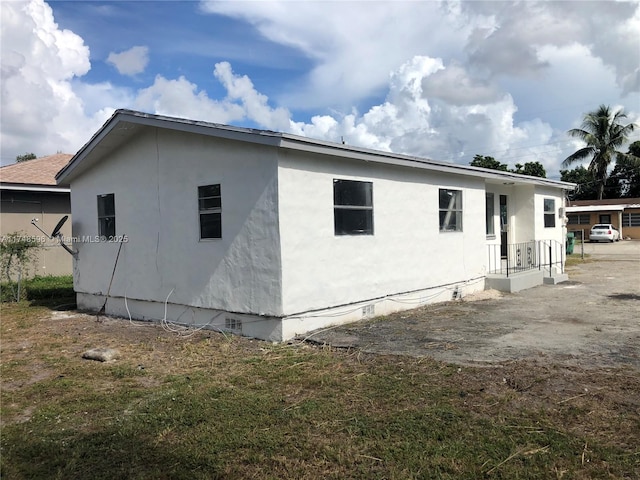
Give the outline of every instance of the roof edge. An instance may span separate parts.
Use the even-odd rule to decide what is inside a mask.
[[[63,183],[98,143],[120,122],[128,121],[132,123],[184,131],[252,142],[314,153],[326,154],[330,152],[334,155],[365,161],[369,161],[413,168],[419,168],[500,180],[553,187],[569,190],[575,190],[576,184],[539,177],[534,177],[450,162],[437,161],[425,158],[352,146],[285,133],[227,125],[147,113],[126,109],[118,109],[58,173],[55,178],[58,184]]]

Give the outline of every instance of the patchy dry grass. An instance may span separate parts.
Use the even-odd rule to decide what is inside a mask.
[[[457,367],[422,358],[365,355],[356,351],[338,351],[301,344],[279,345],[202,331],[183,339],[152,325],[56,312],[22,303],[2,306],[1,342],[1,477],[9,479],[217,478],[232,479],[270,478],[455,479],[640,478],[640,373],[634,369],[583,370],[529,361],[478,368]],[[121,358],[106,364],[82,359],[82,351],[96,347],[118,348]]]
[[[584,254],[584,258],[582,258],[579,252],[574,252],[574,253],[566,256],[565,263],[565,268],[571,268],[586,263],[590,263],[593,261],[590,254]]]

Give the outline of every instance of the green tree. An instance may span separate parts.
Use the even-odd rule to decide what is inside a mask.
[[[610,178],[616,185],[615,197],[632,198],[640,197],[640,141],[635,141],[630,145],[626,155],[618,155],[614,169],[611,173]]]
[[[515,165],[515,169],[510,171],[514,173],[532,176],[546,178],[546,171],[543,165],[540,162],[536,161],[534,162],[527,162],[523,165],[519,163]]]
[[[591,171],[582,166],[576,168],[571,170],[560,170],[561,181],[569,182],[577,184],[576,189],[568,194],[570,200],[593,200],[597,198],[597,190],[595,180]]]
[[[16,156],[16,162],[22,162],[35,159],[37,158],[35,154],[33,153],[24,153],[26,154]]]
[[[6,277],[8,282],[4,288],[9,288],[15,301],[20,301],[21,295],[22,278],[28,273],[28,269],[32,262],[36,261],[38,249],[41,247],[36,238],[28,236],[23,232],[14,232],[7,235],[3,235],[0,241],[0,277]],[[13,275],[17,275],[17,279],[14,283]]]
[[[471,166],[499,170],[503,171],[507,171],[507,164],[503,164],[496,160],[491,156],[475,155],[473,160],[470,163]]]
[[[573,164],[591,158],[588,168],[592,173],[597,189],[597,199],[601,200],[604,195],[604,190],[608,175],[608,170],[616,155],[620,154],[625,155],[617,150],[626,143],[628,136],[636,128],[633,123],[623,125],[620,121],[626,117],[622,109],[613,112],[609,106],[601,105],[598,109],[584,115],[581,128],[568,130],[568,134],[585,142],[586,146],[578,150],[569,156],[563,161],[562,166],[567,167]]]

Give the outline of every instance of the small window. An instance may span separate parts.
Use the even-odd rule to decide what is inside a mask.
[[[200,239],[209,239],[222,238],[221,233],[221,187],[219,183],[214,185],[198,186],[198,193],[199,214],[200,228]]]
[[[599,223],[603,223],[610,224],[611,222],[611,215],[609,214],[603,214],[599,215]]]
[[[462,231],[462,219],[463,215],[462,204],[462,191],[458,190],[440,189],[439,192],[439,219],[440,231],[446,232],[455,231]]]
[[[544,201],[544,227],[547,228],[555,227],[555,199],[551,199],[545,198]]]
[[[573,225],[586,225],[590,224],[590,214],[569,214],[568,217],[568,224]]]
[[[373,235],[373,214],[372,191],[372,182],[355,181],[334,179],[334,223],[335,235]]]
[[[99,236],[109,238],[114,237],[116,233],[115,226],[115,203],[114,194],[103,194],[97,196],[98,218],[98,232]]]
[[[494,193],[486,193],[486,232],[487,236],[495,236],[494,217]]]
[[[625,227],[639,227],[640,225],[640,213],[624,213],[622,217],[622,226]]]

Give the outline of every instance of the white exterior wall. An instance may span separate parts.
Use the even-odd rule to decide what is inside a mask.
[[[283,329],[288,336],[322,326],[362,318],[363,314],[359,306],[375,305],[375,314],[414,307],[432,300],[451,300],[454,286],[465,284],[462,294],[484,289],[486,236],[485,231],[485,192],[483,179],[383,165],[284,152],[280,156],[279,181],[279,199],[282,260],[283,310],[290,319]],[[336,236],[334,232],[333,179],[347,179],[373,182],[373,199],[374,235]],[[463,191],[463,232],[439,232],[439,192],[440,188],[458,189]],[[398,295],[396,301],[380,303],[382,298]],[[311,312],[339,307],[329,312]]]
[[[277,200],[277,162],[274,150],[197,135],[149,128],[72,182],[73,237],[98,235],[97,195],[115,193],[116,236],[127,235],[129,240],[122,247],[109,297],[141,301],[164,302],[170,293],[169,304],[190,306],[266,316],[279,316],[282,312]],[[75,264],[75,290],[81,294],[106,295],[119,247],[118,243],[75,243],[78,258]],[[221,183],[222,203],[222,239],[199,240],[198,186]],[[131,311],[134,318],[144,318],[147,313]],[[79,302],[86,301],[88,295],[78,295]]]
[[[564,244],[566,237],[566,227],[564,211],[564,194],[563,190],[547,188],[539,186],[535,190],[535,208],[536,212],[535,221],[531,223],[535,229],[535,238],[543,240],[554,240]],[[555,227],[544,227],[544,199],[546,198],[555,199]]]

